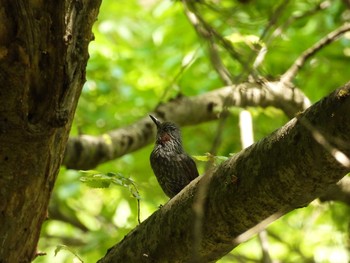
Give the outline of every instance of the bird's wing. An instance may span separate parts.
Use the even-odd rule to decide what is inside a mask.
[[[195,179],[195,178],[199,176],[199,175],[196,164],[192,158],[186,154],[181,154],[181,159],[183,164],[184,172],[188,175],[188,179],[191,181]]]

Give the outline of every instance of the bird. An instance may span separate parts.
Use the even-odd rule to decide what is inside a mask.
[[[163,191],[168,197],[172,198],[194,179],[199,176],[196,164],[192,158],[184,151],[182,144],[181,132],[178,126],[171,122],[162,122],[152,115],[149,115],[152,120],[155,124],[157,128],[157,133],[154,148],[150,156],[150,163],[153,171]]]

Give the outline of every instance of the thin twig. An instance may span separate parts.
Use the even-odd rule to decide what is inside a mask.
[[[172,79],[168,85],[165,89],[160,99],[160,103],[161,102],[165,100],[168,93],[172,86],[173,86],[177,83],[179,79],[184,73],[193,63],[197,58],[198,50],[199,52],[199,46],[194,52],[193,56],[190,59],[190,60],[185,63],[183,62],[184,60],[183,58],[182,62],[181,67]]]
[[[203,39],[207,41],[210,57],[213,67],[223,81],[225,85],[230,86],[234,83],[233,78],[229,71],[223,63],[219,53],[218,48],[216,41],[230,54],[233,59],[237,60],[241,64],[243,68],[247,69],[247,64],[241,60],[241,56],[237,53],[229,42],[224,38],[202,18],[194,3],[187,0],[183,0],[184,9],[187,16],[189,20],[194,27],[198,35]],[[221,139],[225,124],[225,120],[228,115],[227,112],[227,103],[225,102],[221,113],[215,138],[212,146],[210,150],[211,154],[215,155],[218,148],[221,142]],[[208,162],[205,170],[208,171],[212,168],[212,163]]]
[[[133,181],[130,181],[131,184],[134,189],[134,190],[136,193],[136,195],[133,191],[129,191],[132,193],[133,197],[135,197],[137,201],[137,219],[139,224],[141,224],[140,215],[140,197],[139,192],[136,185]]]
[[[257,77],[256,70],[261,64],[263,61],[267,52],[267,45],[263,45],[257,53],[256,50],[252,50],[252,51],[248,57],[248,64],[252,64],[253,65],[251,69],[250,68],[249,76],[256,80],[258,79]],[[278,19],[283,16],[282,15],[283,11],[285,11],[285,7],[288,5],[290,0],[283,0],[280,5],[278,5],[276,9],[273,11],[271,16],[259,39],[259,41],[263,41],[264,39],[268,34],[268,33],[275,24],[277,26]],[[253,59],[255,61],[252,63]]]
[[[279,211],[275,213],[270,216],[253,227],[249,229],[235,238],[232,242],[233,245],[237,246],[242,243],[245,242],[255,235],[262,231],[263,230],[270,224],[275,221],[283,215],[289,210],[287,208],[286,211]]]
[[[258,237],[259,242],[261,246],[262,254],[262,258],[261,262],[264,263],[272,263],[272,260],[270,255],[269,248],[268,235],[266,230],[262,230],[264,231],[259,232]]]
[[[297,20],[303,19],[313,15],[331,6],[330,2],[328,0],[319,3],[312,9],[307,11],[304,13],[298,15],[294,15],[288,18],[286,22],[284,23],[279,27],[275,29],[270,38],[265,41],[267,45],[273,41],[276,37],[281,35],[281,31],[282,33],[286,27],[287,29],[291,24]]]
[[[265,44],[260,50],[256,56],[255,55],[255,60],[253,64],[253,69],[256,70],[262,63],[266,53],[267,53],[267,48],[270,44],[276,37],[281,35],[281,33],[293,23],[297,20],[303,19],[313,15],[320,11],[324,10],[330,6],[330,1],[325,1],[318,3],[313,9],[309,10],[304,13],[297,15],[290,16],[281,26],[279,26],[268,36],[268,32],[272,27],[273,25],[277,23],[276,14],[280,17],[283,10],[283,8],[287,5],[287,1],[281,4],[276,10],[276,11],[269,21],[268,25],[265,28],[263,32],[260,37],[260,41],[263,41]],[[256,54],[255,51],[252,55]]]
[[[331,32],[311,47],[306,50],[297,58],[292,66],[282,75],[281,79],[281,83],[283,84],[287,84],[291,82],[298,72],[304,65],[307,60],[316,53],[326,46],[330,44],[336,40],[347,31],[350,31],[350,23],[346,23],[341,26],[335,30]]]
[[[217,155],[217,152],[222,142],[222,138],[226,123],[227,118],[229,115],[228,109],[227,105],[226,105],[220,114],[220,118],[217,125],[217,128],[213,142],[209,151],[210,154],[214,156]],[[205,171],[209,171],[214,166],[214,162],[210,161],[208,161],[205,168]]]
[[[208,42],[210,57],[211,61],[215,69],[225,84],[226,85],[228,86],[233,84],[233,78],[229,71],[224,65],[219,54],[217,45],[216,45],[214,41],[210,41]]]
[[[284,0],[274,11],[271,16],[268,23],[260,37],[260,40],[263,40],[266,36],[271,28],[275,25],[276,25],[278,20],[281,16],[282,12],[285,11],[286,6],[289,4],[289,0]]]
[[[140,215],[140,201],[141,200],[137,199],[137,219],[139,224],[141,224]]]
[[[228,77],[222,73],[226,71],[221,70],[221,69],[223,65],[220,57],[217,50],[214,46],[214,40],[212,36],[208,31],[202,24],[196,13],[191,8],[187,3],[185,0],[183,2],[183,4],[185,13],[188,19],[195,29],[198,35],[203,39],[207,40],[209,49],[210,57],[213,67],[224,82],[224,84],[227,80],[226,77]]]
[[[184,7],[185,13],[191,23],[194,27],[201,38],[215,42],[214,40],[223,47],[232,58],[240,63],[244,70],[248,69],[247,62],[243,61],[242,57],[233,47],[230,41],[226,39],[212,27],[203,18],[197,8],[195,2],[188,0],[182,0],[182,1]]]

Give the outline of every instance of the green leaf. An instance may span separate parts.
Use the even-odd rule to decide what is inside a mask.
[[[110,186],[111,180],[112,179],[107,178],[103,178],[100,176],[96,175],[93,177],[82,177],[81,176],[80,181],[84,183],[88,186],[92,188],[107,188]]]
[[[110,187],[111,184],[116,184],[114,185],[125,187],[129,190],[133,197],[137,198],[135,199],[140,199],[140,196],[135,183],[133,180],[124,176],[120,173],[106,172],[108,173],[102,173],[98,171],[94,170],[89,170],[85,171],[80,171],[80,173],[87,175],[85,176],[80,177],[80,181],[84,183],[88,186],[92,188],[106,188]]]
[[[57,245],[56,250],[55,248],[54,254],[55,256],[62,250],[68,251],[69,252],[75,256],[79,261],[83,263],[84,261],[79,257],[77,253],[72,250],[72,249],[67,246],[63,245],[59,244],[61,245]]]
[[[199,161],[201,161],[205,162],[209,161],[209,160],[208,156],[192,156],[193,158]]]

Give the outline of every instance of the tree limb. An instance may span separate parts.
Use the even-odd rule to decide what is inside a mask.
[[[285,84],[290,83],[295,76],[309,58],[326,46],[338,39],[339,36],[350,30],[350,23],[346,23],[330,33],[316,43],[311,47],[306,50],[298,57],[290,68],[283,74],[281,78],[281,82]]]
[[[290,117],[294,116],[298,111],[302,111],[310,105],[310,101],[307,98],[299,89],[293,88],[283,87],[275,83],[268,83],[269,85],[262,86],[256,83],[243,83],[243,84],[221,88],[208,93],[192,97],[180,97],[159,106],[155,109],[155,115],[163,120],[173,121],[181,126],[194,125],[207,121],[217,119],[224,106],[229,107],[240,107],[257,106],[264,107],[273,106],[281,109]],[[139,149],[151,142],[154,137],[155,131],[154,126],[148,116],[145,117],[131,125],[107,133],[100,136],[83,135],[69,139],[66,149],[65,157],[63,163],[67,168],[80,169],[91,169],[102,163],[119,157],[125,154],[130,153]]]
[[[321,195],[330,185],[335,183],[350,171],[350,167],[345,167],[341,164],[321,145],[314,138],[313,132],[306,128],[303,123],[312,123],[315,128],[326,137],[331,145],[350,157],[350,114],[350,82],[343,87],[337,90],[299,115],[277,131],[219,165],[213,174],[205,175],[196,179],[182,191],[127,235],[121,242],[110,249],[100,263],[115,262],[188,262],[193,259],[193,205],[200,188],[209,181],[204,204],[204,221],[202,231],[202,239],[198,253],[199,257],[196,262],[213,262],[220,258],[238,245],[237,238],[261,222],[272,217],[277,217],[295,209],[304,206]]]

